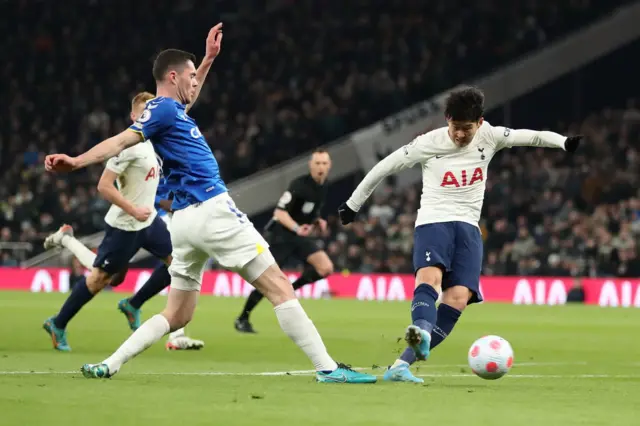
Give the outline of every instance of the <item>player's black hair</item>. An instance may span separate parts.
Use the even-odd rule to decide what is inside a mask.
[[[176,49],[166,49],[159,53],[156,58],[153,65],[153,76],[156,81],[161,81],[168,71],[176,70],[186,64],[190,60],[195,63],[195,55],[188,52]]]
[[[475,87],[466,87],[452,91],[448,96],[445,103],[445,116],[447,120],[456,121],[471,121],[478,122],[484,113],[484,93],[479,89]]]

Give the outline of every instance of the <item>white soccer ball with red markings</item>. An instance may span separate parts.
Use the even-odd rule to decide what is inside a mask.
[[[514,355],[513,350],[508,341],[498,336],[493,335],[489,335],[480,338],[474,342],[469,350],[468,357],[468,362],[470,367],[474,374],[484,379],[491,380],[496,380],[508,373],[512,366],[514,361]]]

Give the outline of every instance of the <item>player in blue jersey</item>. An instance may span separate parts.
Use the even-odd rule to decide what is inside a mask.
[[[98,249],[97,255],[74,237],[72,227],[66,224],[45,239],[44,248],[65,247],[75,255],[83,266],[91,271],[88,277],[78,281],[57,315],[46,320],[43,326],[51,338],[55,349],[62,351],[72,350],[67,342],[66,325],[93,296],[107,285],[115,287],[122,283],[126,274],[130,259],[142,246],[163,260],[143,286],[132,298],[121,301],[117,307],[126,315],[130,327],[134,330],[140,326],[140,306],[168,286],[170,282],[168,266],[172,249],[167,227],[158,219],[152,218],[154,197],[156,208],[165,201],[158,200],[157,188],[163,196],[165,191],[161,185],[160,170],[155,152],[149,142],[129,149],[108,161],[98,186],[100,194],[113,204],[105,218],[107,225],[104,238]],[[199,349],[204,346],[204,342],[187,337],[182,329],[170,334],[166,345],[167,349]],[[155,96],[147,92],[136,94],[131,103],[131,118],[134,123],[145,109],[146,102]],[[157,218],[165,211],[157,210]],[[114,181],[118,183],[118,188],[114,185]]]
[[[134,332],[140,326],[141,308],[147,301],[162,291],[169,285],[161,287],[152,281],[148,280],[132,297],[123,299],[118,304],[118,308],[126,317],[130,327]],[[155,202],[158,217],[165,222],[166,226],[170,231],[170,224],[172,212],[171,207],[171,195],[166,184],[166,179],[161,176],[156,195]],[[168,350],[198,350],[204,347],[204,343],[202,340],[194,339],[186,335],[184,327],[170,333],[165,346]],[[121,275],[122,280],[127,271],[123,271]],[[162,167],[160,167],[160,173],[162,173]]]
[[[194,120],[186,112],[187,107],[199,93],[200,87],[194,63],[194,55],[170,48],[158,54],[153,66],[153,75],[157,85],[157,97],[150,101],[139,120],[127,130],[102,142],[80,156],[72,157],[62,154],[54,154],[46,157],[45,166],[48,171],[65,172],[76,170],[112,157],[128,147],[149,139],[162,160],[168,187],[173,195],[172,241],[171,288],[165,310],[148,320],[110,356],[99,364],[86,364],[81,368],[85,377],[106,378],[115,375],[124,364],[169,332],[185,326],[192,318],[202,281],[204,269],[209,258],[213,258],[218,265],[237,272],[255,287],[272,303],[281,328],[308,357],[315,366],[317,381],[335,383],[374,383],[377,377],[354,371],[345,365],[336,363],[328,353],[320,335],[296,298],[291,284],[279,268],[269,250],[268,245],[249,220],[235,205],[220,176],[216,159]],[[223,33],[215,28],[209,34],[205,59],[210,64],[219,52]]]

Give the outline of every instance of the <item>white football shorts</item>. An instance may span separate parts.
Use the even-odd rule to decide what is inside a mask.
[[[213,258],[218,265],[229,270],[241,272],[244,266],[264,252],[268,252],[269,245],[255,228],[247,216],[238,209],[228,193],[223,193],[201,203],[174,212],[171,219],[172,263],[169,268],[172,278],[171,287],[187,291],[200,291],[204,270],[209,258]]]

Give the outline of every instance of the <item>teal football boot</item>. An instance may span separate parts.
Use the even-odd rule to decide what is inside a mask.
[[[67,344],[66,331],[55,326],[54,321],[54,317],[49,317],[43,324],[43,328],[51,337],[54,349],[64,352],[68,352],[71,351],[71,347]]]
[[[118,309],[124,314],[127,319],[129,327],[132,331],[136,331],[140,327],[141,323],[141,309],[136,309],[129,303],[129,299],[126,298],[119,301],[118,305]]]
[[[376,383],[378,377],[371,375],[358,372],[354,370],[349,366],[338,362],[338,367],[334,370],[330,372],[324,372],[318,371],[316,374],[316,378],[318,382],[327,383],[341,383],[364,384]]]

